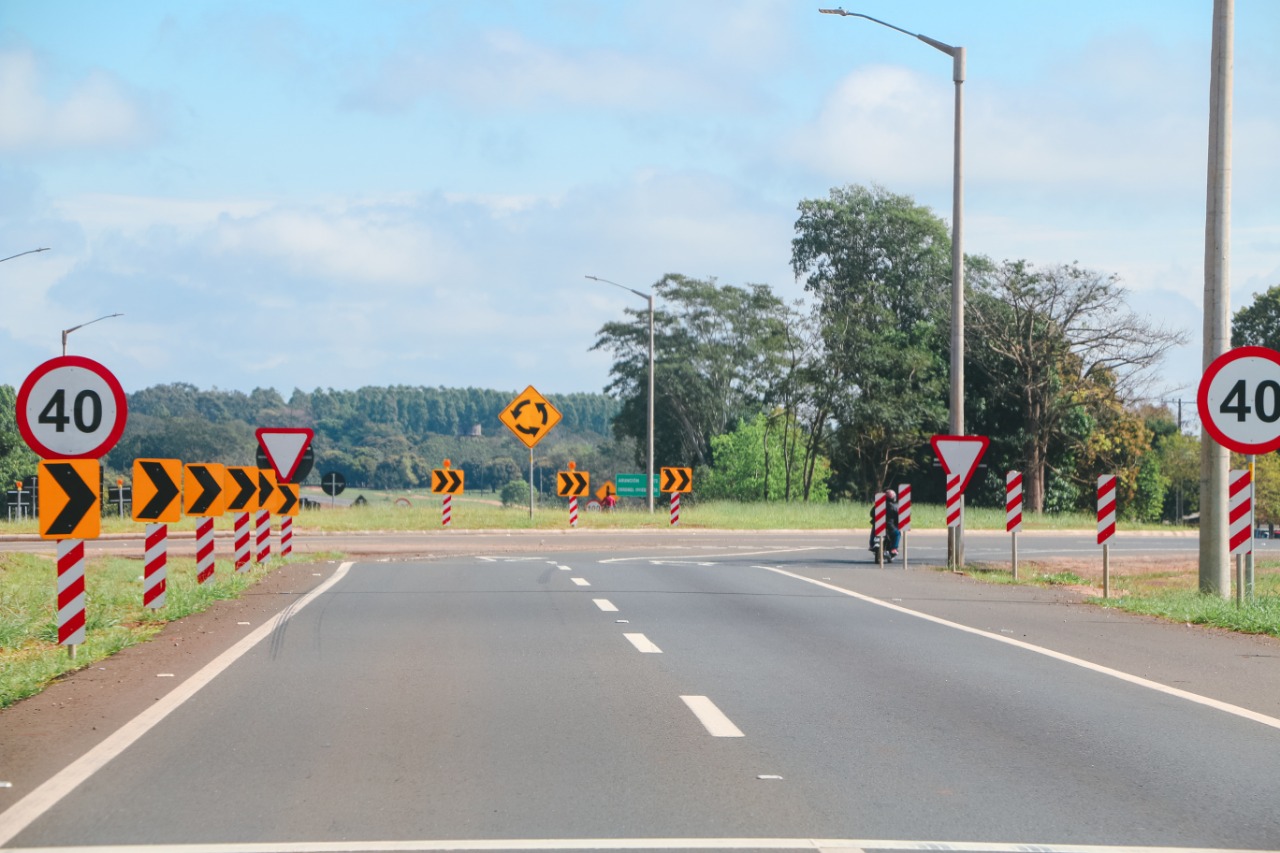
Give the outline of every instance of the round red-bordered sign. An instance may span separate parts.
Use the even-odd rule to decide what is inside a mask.
[[[26,444],[42,459],[100,458],[114,447],[123,432],[127,417],[127,401],[120,383],[110,371],[98,362],[81,356],[59,356],[39,365],[23,382],[16,399],[15,415],[18,428]]]
[[[1198,387],[1197,402],[1200,419],[1206,430],[1220,445],[1236,452],[1246,454],[1264,454],[1280,449],[1280,352],[1261,346],[1247,346],[1230,350],[1214,360],[1204,374]]]

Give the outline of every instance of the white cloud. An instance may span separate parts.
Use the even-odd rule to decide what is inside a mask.
[[[0,51],[0,114],[5,118],[0,124],[0,150],[41,152],[51,150],[113,149],[134,146],[154,135],[151,118],[139,99],[106,72],[92,71],[60,98],[48,94],[49,87],[34,54],[30,50]]]

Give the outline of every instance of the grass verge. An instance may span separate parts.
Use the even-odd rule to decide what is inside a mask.
[[[60,676],[85,667],[153,636],[167,623],[207,609],[218,600],[235,598],[280,565],[279,561],[241,573],[232,572],[230,564],[219,563],[215,581],[201,586],[195,582],[195,560],[176,558],[168,560],[166,606],[158,611],[142,608],[142,562],[136,559],[108,557],[90,559],[86,562],[87,620],[86,642],[77,648],[77,657],[73,661],[65,648],[58,646],[55,617],[56,567],[53,557],[40,554],[0,553],[0,709],[37,693]],[[308,554],[307,562],[329,557]]]

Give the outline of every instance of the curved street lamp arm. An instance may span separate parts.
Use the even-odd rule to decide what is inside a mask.
[[[26,251],[4,258],[0,258],[0,262],[10,260],[25,255],[50,250],[46,247],[44,248],[39,248]]]
[[[848,12],[839,7],[835,9],[818,9],[821,14],[831,14],[849,17],[859,17],[873,22],[915,38],[954,58],[960,48],[950,45],[927,36],[909,31],[884,21],[865,14]]]

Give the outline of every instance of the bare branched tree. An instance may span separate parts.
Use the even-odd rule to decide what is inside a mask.
[[[1017,398],[1023,411],[1026,458],[1025,501],[1034,512],[1043,511],[1046,467],[1050,443],[1062,434],[1064,422],[1071,410],[1102,390],[1126,403],[1135,399],[1169,349],[1186,341],[1185,332],[1159,326],[1130,309],[1116,276],[1082,268],[1074,263],[1037,269],[1025,261],[1006,261],[998,265],[979,265],[974,277],[969,321],[974,342],[993,356],[1002,371],[1005,390]]]

